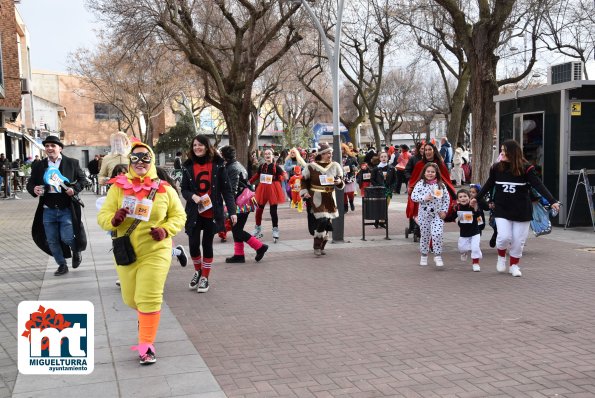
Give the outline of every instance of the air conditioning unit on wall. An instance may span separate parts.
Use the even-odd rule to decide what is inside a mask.
[[[548,84],[555,84],[572,81],[579,80],[583,80],[584,64],[580,61],[573,61],[557,65],[553,65],[548,68]]]
[[[21,78],[20,80],[21,84],[21,94],[30,94],[31,92],[30,84],[30,80],[25,78]]]

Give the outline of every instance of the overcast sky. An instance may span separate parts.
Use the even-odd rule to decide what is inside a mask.
[[[27,27],[30,37],[31,61],[33,70],[41,69],[58,72],[66,72],[68,64],[67,60],[68,54],[80,47],[92,47],[96,44],[94,31],[99,25],[94,22],[94,16],[84,7],[85,0],[22,0],[17,7]]]

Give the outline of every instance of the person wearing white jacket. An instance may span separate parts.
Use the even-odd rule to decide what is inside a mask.
[[[424,167],[422,171],[422,178],[416,184],[411,195],[412,201],[419,203],[418,217],[417,222],[420,228],[420,250],[421,254],[420,265],[425,266],[427,264],[431,238],[434,255],[434,260],[437,267],[441,267],[444,265],[441,257],[443,237],[444,220],[448,212],[450,201],[450,197],[445,185],[440,174],[439,168],[435,163],[429,162]]]
[[[464,171],[462,167],[463,163],[463,155],[464,151],[460,143],[458,143],[453,158],[453,167],[451,171],[451,181],[454,181],[456,186],[460,186],[464,180]]]

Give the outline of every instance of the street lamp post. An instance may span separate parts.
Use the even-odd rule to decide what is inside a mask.
[[[333,109],[332,113],[333,125],[333,160],[340,164],[342,163],[340,140],[339,107],[339,72],[340,44],[342,28],[342,17],[344,6],[344,0],[337,0],[337,18],[335,26],[335,35],[334,46],[332,47],[320,22],[311,7],[306,0],[289,0],[290,3],[298,3],[302,5],[315,25],[318,30],[325,49],[326,54],[329,61],[332,80],[332,95]],[[332,236],[333,242],[342,242],[344,239],[344,199],[342,191],[336,189],[336,200],[339,213],[339,217],[333,220],[333,231]]]

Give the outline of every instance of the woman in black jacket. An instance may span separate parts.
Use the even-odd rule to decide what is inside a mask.
[[[244,228],[250,212],[249,208],[237,208],[237,221],[232,228],[232,233],[234,241],[234,255],[225,259],[226,263],[245,263],[244,246],[245,242],[256,251],[256,255],[255,259],[257,262],[261,260],[268,249],[268,245],[264,244],[244,230]],[[236,151],[234,147],[229,145],[224,147],[220,150],[222,156],[225,161],[225,168],[230,185],[235,199],[248,187],[248,174],[244,166],[236,160]]]
[[[537,175],[533,165],[529,164],[523,157],[522,150],[518,143],[513,140],[505,140],[501,147],[501,160],[492,167],[487,181],[477,195],[480,199],[493,190],[494,213],[498,232],[496,243],[498,253],[497,272],[506,272],[506,252],[508,248],[510,259],[510,266],[509,273],[516,277],[523,276],[518,266],[529,229],[530,222],[532,218],[532,205],[530,197],[531,187],[535,188],[539,193],[547,199],[553,209],[559,211],[560,204],[547,189]]]
[[[192,148],[189,152],[188,159],[184,164],[181,190],[186,202],[185,210],[187,215],[185,230],[189,237],[189,248],[195,271],[190,283],[189,288],[201,293],[207,292],[209,288],[208,280],[213,259],[213,242],[214,234],[225,229],[224,224],[225,218],[223,200],[229,212],[232,225],[237,222],[235,199],[225,171],[223,159],[219,156],[207,137],[203,135],[197,135],[192,142]]]

